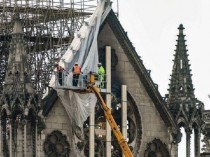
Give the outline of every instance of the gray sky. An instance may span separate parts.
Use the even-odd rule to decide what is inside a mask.
[[[139,54],[142,58],[146,68],[152,70],[151,74],[153,81],[159,85],[159,90],[163,97],[167,92],[170,75],[172,72],[172,63],[178,32],[178,26],[182,23],[185,28],[184,32],[187,46],[192,73],[193,74],[192,78],[195,90],[195,94],[198,99],[205,103],[205,109],[210,109],[210,100],[207,95],[210,94],[210,53],[210,0],[136,0],[130,0],[128,1],[119,1],[119,19],[125,30],[128,32],[128,36]]]
[[[183,24],[185,28],[184,32],[187,46],[192,73],[193,74],[192,78],[195,90],[195,96],[205,104],[205,109],[210,109],[210,100],[207,95],[210,94],[210,42],[210,0],[132,0],[122,1],[119,1],[119,19],[124,29],[128,32],[128,36],[141,57],[146,68],[152,70],[151,74],[153,81],[159,85],[159,90],[163,97],[167,92],[170,75],[172,72],[172,68],[174,56],[173,57],[178,33],[178,29],[179,24]],[[186,143],[182,142],[179,146],[179,156],[183,156],[185,153],[185,147]],[[183,136],[183,141],[185,140],[185,136]],[[193,145],[193,138],[191,143]],[[191,152],[194,157],[193,150],[192,152]]]

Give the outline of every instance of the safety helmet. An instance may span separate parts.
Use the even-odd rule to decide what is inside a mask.
[[[78,65],[78,62],[76,62],[74,63]]]
[[[102,64],[99,62],[98,65],[99,66]]]

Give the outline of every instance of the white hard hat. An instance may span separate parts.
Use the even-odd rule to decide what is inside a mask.
[[[101,65],[100,61],[98,64],[99,65]]]
[[[78,64],[78,62],[75,62],[75,64]]]

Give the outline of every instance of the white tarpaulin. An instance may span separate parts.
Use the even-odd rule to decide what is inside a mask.
[[[98,65],[98,50],[97,39],[100,25],[103,21],[111,9],[110,5],[105,6],[105,0],[101,0],[98,4],[96,9],[92,16],[90,17],[89,21],[85,22],[79,31],[75,36],[71,44],[64,55],[62,57],[59,63],[60,66],[64,67],[67,76],[65,77],[64,84],[70,87],[72,86],[72,79],[72,69],[76,61],[81,68],[81,72],[97,72],[98,68],[97,63]],[[86,94],[82,94],[76,93],[70,90],[58,89],[55,88],[67,112],[69,117],[72,118],[79,127],[82,127],[84,122],[90,114],[90,109],[94,107],[96,103],[97,99],[93,93]],[[50,82],[50,87],[55,87],[56,83],[55,75],[53,76]]]

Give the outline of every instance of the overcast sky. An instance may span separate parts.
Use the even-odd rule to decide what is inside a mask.
[[[187,46],[192,73],[193,74],[192,78],[195,90],[195,96],[205,104],[205,109],[210,109],[210,100],[207,95],[210,94],[210,17],[210,0],[128,0],[119,0],[119,18],[123,27],[128,34],[130,40],[143,60],[143,62],[146,68],[152,70],[151,74],[153,81],[159,85],[159,90],[163,97],[167,92],[170,76],[172,72],[172,68],[174,56],[173,57],[178,33],[178,25],[183,24],[185,28],[184,32]],[[179,148],[185,148],[185,142],[182,142]],[[184,149],[180,151],[178,156],[183,156]],[[182,140],[186,140],[184,136]],[[191,152],[193,157],[193,152]]]
[[[151,74],[153,81],[159,85],[159,90],[163,97],[167,92],[170,75],[172,72],[172,67],[174,56],[173,57],[178,33],[178,29],[179,24],[183,24],[185,28],[184,32],[187,46],[192,73],[193,74],[192,78],[195,90],[195,94],[198,99],[205,103],[205,109],[210,109],[210,100],[207,95],[210,94],[210,38],[210,0],[133,0],[125,1],[119,0],[119,19],[124,28],[128,32],[128,36],[141,57],[146,68],[152,70]]]

